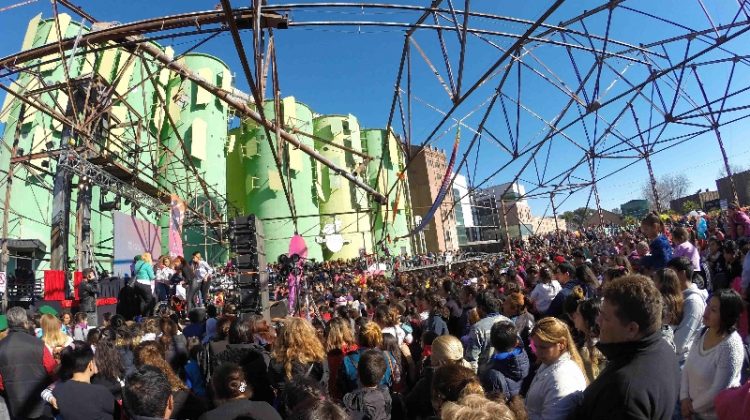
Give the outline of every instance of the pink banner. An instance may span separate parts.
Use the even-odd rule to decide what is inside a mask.
[[[182,235],[183,223],[186,207],[184,201],[176,195],[172,193],[171,198],[171,208],[169,228],[169,255],[172,257],[183,255],[183,248]]]

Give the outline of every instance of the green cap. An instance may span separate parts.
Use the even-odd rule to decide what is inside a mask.
[[[8,323],[7,316],[3,314],[4,315],[0,315],[0,331],[3,331],[7,329],[8,327]]]
[[[41,314],[49,314],[55,316],[59,315],[57,310],[56,310],[52,307],[48,305],[43,305],[38,308],[38,312]]]

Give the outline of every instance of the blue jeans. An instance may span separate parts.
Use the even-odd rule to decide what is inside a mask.
[[[157,297],[158,302],[160,302],[167,301],[169,297],[170,287],[168,284],[162,283],[157,282],[155,285],[155,293]]]

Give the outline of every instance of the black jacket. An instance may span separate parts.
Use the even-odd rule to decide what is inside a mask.
[[[2,378],[11,418],[36,418],[42,416],[44,408],[44,402],[41,397],[41,393],[49,383],[50,379],[43,365],[44,351],[44,343],[39,339],[20,329],[11,328],[9,335],[0,342],[0,374]]]
[[[423,377],[419,379],[411,391],[407,394],[405,399],[407,412],[409,418],[417,419],[422,418],[428,418],[435,415],[431,400],[431,391],[434,368],[428,367],[423,370]]]
[[[489,367],[483,372],[480,378],[483,387],[486,393],[491,394],[504,394],[505,398],[509,399],[514,396],[519,395],[523,381],[528,376],[530,368],[530,364],[528,356],[522,347],[519,347],[510,352],[504,353],[495,356],[491,359]]]
[[[386,387],[381,386],[376,388],[361,388],[353,392],[346,394],[343,399],[344,406],[349,410],[362,415],[364,420],[391,420],[392,399],[388,390]]]
[[[601,344],[596,345],[608,360],[607,366],[585,391],[582,403],[568,419],[604,419],[608,420],[631,419],[671,419],[679,396],[680,374],[677,357],[674,351],[661,337],[660,331],[636,342]]]
[[[89,281],[84,279],[79,285],[80,311],[85,312],[96,312],[96,297],[98,293],[98,283],[94,280]]]

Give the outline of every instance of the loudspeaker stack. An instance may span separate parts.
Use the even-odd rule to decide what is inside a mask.
[[[230,222],[231,249],[235,256],[235,264],[239,272],[238,284],[240,289],[239,310],[241,314],[253,313],[262,315],[266,319],[270,321],[270,314],[267,265],[265,252],[263,227],[261,221],[254,215],[237,217]]]

